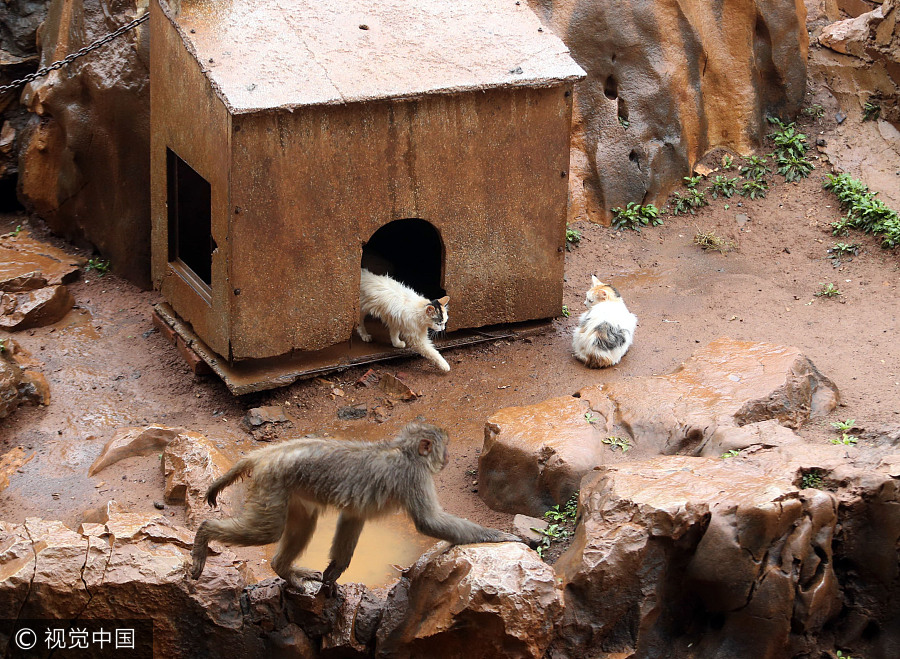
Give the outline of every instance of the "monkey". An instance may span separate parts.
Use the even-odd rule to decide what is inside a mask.
[[[445,512],[438,501],[433,476],[445,467],[449,459],[447,433],[436,426],[420,422],[411,422],[395,438],[374,442],[313,438],[296,439],[255,451],[237,462],[230,470],[212,483],[206,494],[208,505],[215,507],[218,493],[244,475],[251,478],[244,507],[239,515],[219,520],[205,520],[196,531],[192,552],[191,578],[198,579],[204,570],[209,540],[214,539],[230,544],[248,546],[279,542],[271,565],[276,574],[298,589],[307,580],[321,580],[323,591],[333,593],[338,579],[348,567],[364,524],[368,520],[402,509],[408,513],[420,533],[456,544],[491,542],[525,542],[516,535],[485,527]],[[323,573],[293,566],[293,562],[305,549],[314,531],[320,511],[329,506],[339,509],[339,517],[330,552],[330,561]]]

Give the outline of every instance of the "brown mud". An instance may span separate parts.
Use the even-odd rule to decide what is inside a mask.
[[[282,405],[290,423],[271,427],[267,438],[287,438],[315,431],[373,440],[393,433],[418,416],[448,428],[452,438],[450,463],[437,479],[440,499],[448,511],[487,525],[511,529],[512,516],[489,510],[479,497],[476,470],[486,419],[499,409],[571,394],[585,386],[629,377],[669,373],[698,348],[721,336],[797,346],[841,391],[843,402],[835,413],[806,427],[801,433],[824,444],[835,435],[828,422],[853,417],[859,427],[900,422],[900,304],[900,252],[882,250],[876,238],[856,233],[841,239],[832,238],[829,224],[842,216],[835,197],[820,188],[828,164],[818,159],[812,176],[795,184],[770,175],[771,189],[765,199],[719,198],[695,215],[665,216],[665,224],[635,233],[582,222],[571,225],[584,237],[567,255],[564,302],[572,317],[556,319],[546,334],[515,342],[503,341],[445,351],[452,370],[445,376],[423,358],[408,358],[375,366],[376,372],[398,374],[421,396],[410,402],[386,403],[382,389],[355,385],[367,366],[235,399],[218,379],[193,375],[174,348],[152,327],[151,306],[162,299],[113,276],[89,271],[69,286],[77,306],[57,324],[16,333],[13,337],[39,360],[52,389],[49,407],[24,406],[0,423],[0,454],[20,446],[35,457],[11,475],[9,487],[0,493],[0,518],[14,523],[38,516],[76,527],[84,512],[114,499],[130,510],[151,512],[164,495],[159,456],[128,458],[89,478],[86,471],[118,427],[156,423],[182,427],[207,435],[232,459],[262,444],[240,428],[246,410],[263,405]],[[571,329],[581,311],[591,272],[617,288],[639,320],[634,345],[617,367],[590,371],[570,355]],[[409,565],[432,541],[416,534],[407,520],[388,518],[376,528],[366,528],[350,571],[341,580],[381,583],[395,575],[391,564]],[[702,229],[737,243],[737,250],[726,254],[701,251],[691,240]],[[331,533],[323,521],[304,564],[322,569]],[[826,250],[838,240],[862,246],[856,258],[835,267]],[[0,216],[0,234],[24,223],[40,237],[40,223],[15,215]],[[272,551],[241,550],[261,579],[271,574],[263,561]],[[341,406],[365,404],[370,414],[363,420],[341,421],[336,414]],[[831,136],[828,117],[803,125],[810,138]],[[835,298],[815,297],[825,283],[832,283],[843,293]],[[166,505],[165,514],[184,524],[182,508]],[[377,423],[371,410],[381,405],[384,423]],[[716,156],[704,162],[717,167]]]

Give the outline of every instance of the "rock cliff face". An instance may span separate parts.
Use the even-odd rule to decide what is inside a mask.
[[[806,90],[806,8],[802,0],[740,0],[726,4],[696,0],[671,0],[611,3],[600,0],[531,0],[531,4],[562,39],[589,76],[576,85],[576,139],[573,145],[571,189],[575,216],[608,221],[610,209],[630,202],[663,204],[670,189],[711,149],[722,146],[746,154],[759,146],[765,134],[765,115],[791,116],[799,110]]]
[[[141,285],[149,286],[149,34],[146,23],[58,71],[27,85],[21,99],[32,114],[25,132],[20,157],[19,196],[26,206],[45,219],[55,232],[73,241],[87,240],[111,260],[113,271]],[[62,58],[127,23],[145,10],[147,4],[135,1],[110,4],[93,0],[76,3],[52,0],[46,20],[38,33],[42,66]]]

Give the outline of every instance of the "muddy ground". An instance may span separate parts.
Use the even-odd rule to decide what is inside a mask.
[[[670,372],[702,345],[720,336],[796,345],[840,388],[844,403],[831,417],[811,423],[803,433],[825,444],[833,435],[829,422],[854,417],[860,426],[900,422],[900,344],[897,340],[900,252],[882,250],[875,238],[856,233],[841,240],[862,246],[857,257],[836,267],[826,251],[835,243],[829,224],[842,216],[834,197],[820,186],[829,165],[818,160],[812,177],[793,185],[771,175],[772,189],[764,200],[719,199],[693,216],[666,216],[664,225],[633,233],[585,223],[574,224],[583,240],[567,254],[564,303],[573,315],[556,319],[545,334],[521,341],[505,341],[446,351],[453,371],[443,376],[425,359],[404,359],[375,366],[378,372],[400,373],[421,398],[394,406],[383,424],[371,418],[342,422],[336,415],[340,406],[364,402],[370,410],[382,401],[380,390],[353,385],[367,367],[236,399],[216,377],[195,377],[172,346],[152,327],[151,306],[162,298],[115,277],[88,272],[70,288],[78,305],[57,325],[17,333],[14,338],[41,360],[53,394],[49,407],[23,407],[0,423],[0,454],[18,445],[36,453],[0,495],[0,518],[18,523],[31,516],[59,519],[76,528],[85,510],[114,499],[132,510],[151,512],[162,499],[163,481],[157,456],[128,458],[89,479],[87,469],[117,428],[152,423],[185,427],[213,438],[233,458],[260,445],[239,424],[249,407],[283,404],[291,423],[274,431],[279,439],[315,432],[375,439],[388,435],[418,416],[449,428],[453,441],[451,462],[438,479],[439,495],[447,511],[509,530],[512,517],[489,510],[479,498],[476,471],[485,420],[498,409],[571,393],[591,383]],[[591,272],[616,286],[640,321],[633,347],[618,367],[600,371],[588,370],[570,355],[570,331],[581,311]],[[344,579],[380,583],[396,574],[390,563],[409,564],[433,541],[417,535],[398,517],[364,533],[360,550]],[[691,242],[698,231],[712,231],[738,245],[728,254],[702,251]],[[322,530],[304,564],[322,568],[329,532]],[[15,214],[0,215],[0,233],[22,223],[41,236],[40,223]],[[805,132],[827,140],[834,128],[832,117],[806,121]],[[261,551],[243,551],[261,578],[269,575]],[[825,283],[832,283],[843,293],[836,298],[815,297]],[[164,513],[183,523],[183,510],[167,506]],[[716,167],[719,153],[705,162]]]

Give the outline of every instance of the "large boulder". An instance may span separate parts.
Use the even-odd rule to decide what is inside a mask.
[[[427,554],[405,572],[400,582],[389,594],[377,636],[376,656],[384,657],[543,657],[562,613],[562,595],[553,568],[544,563],[536,553],[519,543],[460,546]]]
[[[610,208],[623,207],[629,202],[663,204],[670,189],[711,149],[722,146],[746,154],[759,147],[766,132],[765,115],[791,116],[799,110],[806,91],[806,9],[802,0],[735,0],[723,11],[722,5],[701,0],[662,0],[655,2],[606,2],[602,0],[530,0],[532,4],[570,49],[573,57],[589,75],[576,85],[571,189],[576,213],[599,203],[599,219],[610,219]],[[584,199],[586,188],[594,199]]]
[[[146,22],[90,54],[26,86],[21,98],[33,115],[25,131],[20,158],[19,196],[25,205],[45,219],[55,232],[71,240],[86,239],[111,260],[113,271],[143,286],[149,286],[149,30]],[[38,33],[42,67],[110,33],[146,11],[146,3],[133,0],[111,4],[95,0],[85,0],[74,5],[64,0],[52,0],[46,20]]]
[[[217,448],[211,440],[197,433],[185,431],[177,435],[165,448],[162,455],[162,467],[165,480],[165,502],[184,505],[186,518],[192,525],[197,524],[208,515],[210,510],[206,500],[206,493],[213,481],[229,470],[232,464]],[[231,514],[232,510],[230,503],[231,497],[230,492],[222,492],[218,498],[219,508],[225,513]]]
[[[582,477],[596,466],[662,454],[696,455],[722,447],[723,438],[715,436],[718,430],[770,419],[795,429],[812,416],[820,416],[833,410],[840,398],[834,384],[794,347],[720,339],[697,352],[677,370],[667,375],[630,378],[584,388],[574,396],[557,398],[533,405],[500,410],[486,422],[483,450],[479,459],[479,494],[495,510],[540,516],[551,506],[564,503],[577,489]],[[627,452],[605,442],[614,436],[627,441]]]
[[[0,343],[0,420],[13,412],[20,404],[27,403],[46,405],[50,403],[50,389],[46,379],[40,372],[34,369],[40,364],[14,340],[9,338],[1,338]]]

